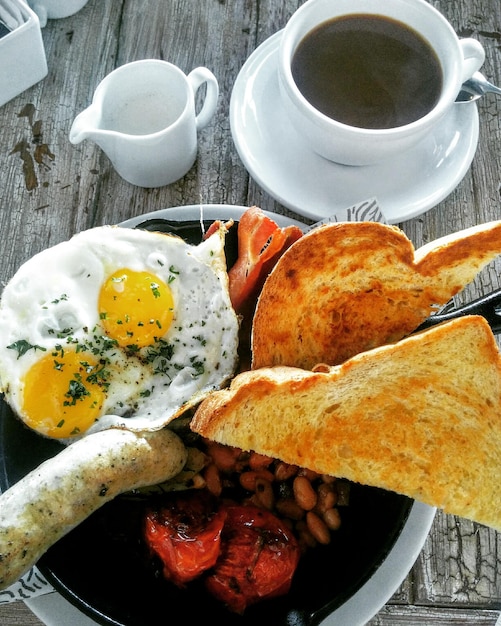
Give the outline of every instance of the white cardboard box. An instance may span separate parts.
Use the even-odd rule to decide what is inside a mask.
[[[0,107],[7,102],[44,78],[48,74],[48,69],[39,20],[35,12],[21,0],[8,0],[21,14],[23,22],[18,26],[0,39]]]

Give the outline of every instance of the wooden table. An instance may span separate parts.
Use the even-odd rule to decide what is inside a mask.
[[[0,108],[0,231],[2,235],[0,281],[7,281],[24,260],[46,247],[69,238],[73,233],[93,226],[117,222],[149,211],[186,204],[213,203],[252,205],[294,216],[265,192],[250,178],[239,158],[230,133],[229,104],[233,84],[244,61],[257,46],[284,25],[301,0],[257,0],[253,2],[214,0],[90,0],[83,10],[70,18],[49,21],[43,33],[49,69],[48,77]],[[221,93],[217,114],[209,126],[200,133],[198,162],[182,180],[164,188],[147,190],[129,185],[116,174],[105,155],[91,142],[72,146],[67,138],[74,116],[89,104],[97,83],[114,68],[127,62],[147,57],[170,60],[187,72],[199,64],[209,67],[218,77]],[[494,626],[501,606],[501,569],[498,565],[501,536],[486,528],[438,512],[427,542],[413,569],[387,606],[369,623],[373,626],[463,625]],[[437,207],[400,225],[416,246],[459,229],[501,217],[501,99],[489,95],[479,102],[480,141],[472,166],[458,187]],[[499,0],[437,0],[432,3],[447,16],[460,36],[473,36],[484,44],[487,57],[483,70],[489,79],[501,85],[501,5]],[[33,626],[41,624],[21,602],[0,606],[0,623],[4,626]],[[490,265],[466,291],[465,301],[500,286],[501,260]]]

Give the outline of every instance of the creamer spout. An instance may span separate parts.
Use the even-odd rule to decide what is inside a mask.
[[[99,127],[101,115],[99,110],[95,105],[91,105],[80,113],[77,116],[74,120],[69,133],[69,139],[72,144],[77,144],[81,142],[85,139],[91,139],[95,140],[100,133],[100,129]]]

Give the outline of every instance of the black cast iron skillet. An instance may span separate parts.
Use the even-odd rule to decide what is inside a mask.
[[[249,608],[243,617],[231,614],[195,583],[182,590],[164,581],[152,567],[141,538],[141,524],[144,502],[121,496],[104,506],[55,545],[44,555],[38,564],[42,572],[62,595],[95,621],[102,625],[137,626],[216,623],[221,626],[310,626],[318,624],[340,606],[369,580],[391,550],[405,525],[413,505],[412,500],[396,494],[359,485],[352,485],[350,503],[342,513],[343,524],[331,544],[309,552],[301,561],[288,596],[267,601]],[[4,402],[0,399],[0,488],[4,490],[42,462],[61,451],[61,444],[40,437],[23,426]],[[201,220],[188,218],[182,211],[168,217],[145,219],[129,220],[124,226],[175,233],[195,244],[201,239]],[[237,251],[236,228],[231,228],[227,238],[226,249],[229,267],[235,259]],[[209,211],[204,216],[205,228],[220,215]],[[228,219],[224,212],[220,219]]]
[[[195,583],[182,590],[164,581],[151,566],[141,539],[141,521],[144,505],[142,501],[119,497],[98,511],[50,549],[39,563],[40,569],[62,595],[99,624],[121,626],[142,626],[183,623],[191,625],[213,622],[221,626],[315,626],[338,608],[371,578],[391,550],[405,525],[413,504],[411,500],[393,493],[358,485],[352,485],[350,505],[343,512],[343,525],[330,545],[310,552],[302,559],[289,595],[250,607],[243,617],[231,614]],[[0,399],[0,488],[4,490],[42,462],[61,451],[61,444],[40,437],[23,426],[4,402]],[[501,332],[501,289],[467,305],[433,315],[420,326],[421,330],[462,315],[476,314],[484,316],[495,333]],[[200,240],[201,222],[195,219],[186,220],[181,211],[171,219],[163,217],[130,220],[123,225],[176,233],[195,244]],[[237,251],[236,229],[232,229],[227,239],[226,251],[229,265],[235,260]],[[203,223],[206,227],[219,216],[209,213]]]

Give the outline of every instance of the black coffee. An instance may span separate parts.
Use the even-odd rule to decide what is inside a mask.
[[[324,114],[340,122],[356,127],[378,129],[398,127],[413,122],[428,113],[438,101],[442,87],[442,72],[439,60],[430,45],[417,33],[402,23],[382,16],[361,14],[355,14],[333,19],[322,24],[312,31],[299,43],[292,61],[292,75],[299,89],[307,100]]]

